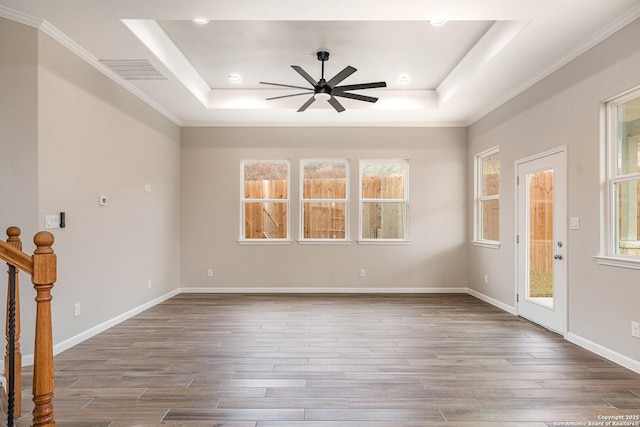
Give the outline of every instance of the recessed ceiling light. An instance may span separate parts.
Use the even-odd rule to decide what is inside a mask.
[[[433,17],[435,18],[431,18],[430,21],[431,25],[438,26],[444,25],[448,21],[444,18],[440,17]]]
[[[242,81],[242,77],[240,75],[236,74],[232,74],[228,76],[228,80],[233,83],[238,83]]]
[[[210,20],[206,18],[201,17],[195,18],[191,21],[199,25],[204,25],[210,22]]]
[[[409,75],[403,73],[398,76],[398,83],[403,84],[409,83],[410,81],[411,80]]]

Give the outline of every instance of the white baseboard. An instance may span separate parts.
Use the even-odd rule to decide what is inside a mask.
[[[640,374],[640,361],[632,359],[628,357],[613,351],[610,349],[593,342],[587,339],[581,337],[573,333],[569,332],[566,335],[566,339],[571,342],[605,358],[633,371]]]
[[[276,294],[281,293],[311,294],[315,293],[322,294],[410,294],[443,293],[467,293],[468,289],[464,287],[459,287],[451,288],[447,287],[425,288],[383,288],[379,287],[367,288],[346,288],[324,287],[222,287],[187,287],[185,288],[180,288],[180,293],[238,293],[242,294],[247,293],[269,293]]]
[[[471,295],[498,308],[513,315],[517,315],[517,311],[516,307],[505,304],[497,300],[487,296],[483,294],[472,289],[468,289],[467,292]]]
[[[588,340],[570,332],[568,332],[564,338],[570,342],[588,350],[613,362],[631,370],[637,373],[640,373],[640,361],[636,360],[630,358],[598,344]],[[517,311],[516,307],[510,306],[487,296],[472,289],[468,289],[468,293],[473,296],[507,312],[514,315],[517,315]]]
[[[53,349],[54,355],[58,354],[104,331],[140,313],[158,304],[171,298],[180,293],[177,289],[130,310],[109,320],[87,330],[75,336],[56,344]]]
[[[96,335],[134,316],[172,297],[180,293],[177,289],[119,315],[109,320],[84,331],[68,339],[54,345],[53,350],[54,355],[58,354]],[[29,366],[34,364],[34,354],[23,355],[22,362],[23,366]],[[3,361],[0,361],[0,369],[4,371]]]

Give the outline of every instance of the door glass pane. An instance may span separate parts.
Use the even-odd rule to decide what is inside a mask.
[[[529,256],[528,299],[532,301],[553,308],[553,257],[554,253],[553,230],[553,169],[528,174],[529,238]]]

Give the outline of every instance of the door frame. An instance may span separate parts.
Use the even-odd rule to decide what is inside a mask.
[[[515,161],[514,173],[515,195],[514,199],[515,207],[515,235],[514,240],[518,238],[520,230],[521,214],[519,207],[520,187],[517,181],[519,177],[519,169],[521,165],[553,155],[560,154],[564,156],[561,166],[564,171],[564,186],[563,191],[565,195],[565,209],[563,221],[564,223],[564,236],[559,236],[564,246],[562,251],[564,255],[564,285],[562,303],[559,307],[562,311],[562,330],[556,330],[521,315],[521,311],[519,299],[520,262],[520,256],[521,244],[526,244],[527,240],[525,235],[520,243],[516,240],[515,249],[515,296],[514,298],[516,315],[520,316],[552,331],[566,337],[569,318],[568,313],[568,259],[567,254],[568,226],[568,195],[567,190],[568,184],[567,161],[567,146],[563,145],[558,147],[523,158]],[[558,239],[554,234],[554,250]],[[527,213],[524,218],[528,218]]]

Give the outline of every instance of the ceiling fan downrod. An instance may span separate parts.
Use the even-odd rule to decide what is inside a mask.
[[[317,59],[322,62],[321,69],[321,80],[319,80],[323,83],[326,82],[324,78],[324,64],[329,58],[329,52],[325,51],[318,51],[317,54]]]
[[[325,65],[325,61],[329,60],[329,52],[325,51],[317,51],[317,58],[321,63],[321,77],[317,85],[314,90],[314,98],[327,101],[331,98],[331,87],[328,86],[326,81],[324,77]]]

